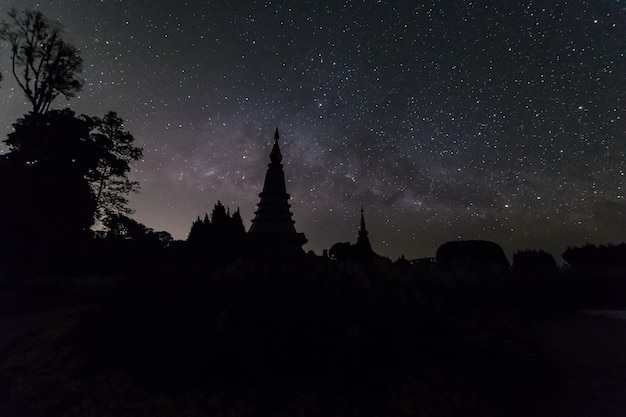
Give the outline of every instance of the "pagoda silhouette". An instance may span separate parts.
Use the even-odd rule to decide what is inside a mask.
[[[259,195],[260,199],[250,228],[247,235],[252,254],[264,256],[287,256],[304,254],[302,247],[307,241],[305,235],[296,231],[289,202],[290,195],[286,192],[285,179],[282,162],[282,156],[278,143],[280,137],[277,128],[274,137],[275,141],[270,156],[270,163],[267,170],[262,191]]]
[[[371,244],[368,237],[368,232],[366,229],[363,207],[361,207],[361,212],[360,227],[358,232],[358,236],[356,244],[354,245],[358,253],[363,256],[370,257],[374,253],[372,249]]]

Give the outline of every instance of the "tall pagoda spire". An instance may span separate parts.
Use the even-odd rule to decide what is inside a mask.
[[[257,210],[248,234],[253,250],[258,253],[283,255],[303,252],[301,247],[308,241],[303,233],[297,233],[288,201],[290,197],[286,190],[282,161],[283,157],[279,147],[278,141],[280,137],[277,128],[274,137],[274,144],[270,156],[270,160],[266,174],[263,189],[259,195],[260,201],[257,206]]]
[[[272,150],[270,154],[270,161],[273,163],[279,163],[279,165],[282,161],[282,155],[279,148],[278,143],[279,138],[280,138],[278,130],[278,128],[277,127],[275,133],[274,138],[275,142]]]
[[[362,206],[361,209],[361,220],[360,225],[359,236],[363,235],[366,236],[367,236],[368,233],[366,229],[365,221],[364,216],[364,211]]]

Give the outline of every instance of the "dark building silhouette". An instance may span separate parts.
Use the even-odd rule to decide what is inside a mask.
[[[464,241],[460,240],[443,243],[438,249],[436,253],[436,263],[443,270],[453,274],[459,278],[486,280],[490,280],[498,277],[505,273],[510,267],[508,260],[501,247],[496,242],[477,240],[470,240]]]
[[[260,199],[252,224],[248,232],[248,239],[252,253],[259,255],[275,255],[282,256],[287,255],[304,254],[302,247],[307,241],[305,235],[296,231],[288,201],[290,196],[286,191],[285,181],[281,154],[278,143],[279,136],[278,129],[276,129],[273,148],[270,154],[270,162],[266,174],[263,189],[259,195]]]

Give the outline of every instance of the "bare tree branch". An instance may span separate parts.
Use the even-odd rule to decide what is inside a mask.
[[[14,77],[33,107],[33,113],[42,114],[48,111],[52,102],[60,95],[68,99],[73,97],[82,89],[83,81],[77,77],[82,71],[82,59],[77,49],[72,45],[65,42],[61,37],[62,30],[58,22],[49,21],[41,12],[26,10],[19,13],[14,9],[8,12],[9,21],[0,22],[0,39],[9,42],[12,48],[12,70]]]

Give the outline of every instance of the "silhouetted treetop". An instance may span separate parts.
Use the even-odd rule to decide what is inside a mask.
[[[352,245],[348,242],[338,242],[333,244],[328,252],[329,257],[334,260],[341,261],[347,261],[352,260],[353,254]]]
[[[226,259],[231,259],[241,255],[245,251],[246,241],[246,233],[240,213],[238,209],[231,215],[229,210],[218,200],[212,211],[209,219],[209,214],[205,214],[204,219],[199,217],[192,224],[191,228],[187,241],[187,245],[194,254]]]
[[[357,240],[355,244],[351,244],[348,242],[340,242],[333,244],[328,253],[330,258],[341,262],[347,261],[352,262],[358,262],[371,261],[379,257],[373,250],[370,243],[366,226],[363,208],[361,208],[360,226],[359,228]]]
[[[127,179],[131,161],[141,156],[141,150],[132,144],[132,135],[122,129],[122,120],[113,113],[107,114],[103,119],[77,116],[70,109],[52,110],[42,114],[32,112],[19,119],[14,125],[14,130],[5,141],[10,151],[0,158],[0,223],[0,243],[17,247],[51,247],[59,240],[78,242],[91,236],[90,229],[96,219],[101,221],[108,215],[126,213],[126,193],[136,190],[137,184]]]
[[[59,23],[48,19],[39,11],[26,10],[19,12],[13,9],[7,13],[10,20],[0,23],[0,39],[9,42],[11,46],[11,62],[12,72],[18,84],[32,105],[34,113],[42,114],[48,111],[52,102],[60,95],[68,99],[74,97],[82,88],[84,82],[77,77],[82,71],[82,60],[76,47],[67,43],[61,38],[62,30]]]
[[[92,119],[84,116],[77,117],[74,112],[69,109],[51,111],[45,114],[30,113],[19,119],[14,124],[14,131],[10,133],[4,142],[9,146],[10,157],[19,160],[26,166],[33,166],[52,163],[68,165],[84,176],[90,170],[95,168],[98,160],[98,149],[89,136],[93,125]]]
[[[618,245],[598,246],[588,244],[582,247],[572,247],[567,249],[562,255],[563,259],[574,268],[622,268],[626,267],[626,243],[622,243]]]
[[[92,224],[95,201],[85,178],[90,169],[94,168],[98,159],[97,149],[90,138],[90,121],[86,118],[77,118],[70,109],[51,111],[45,114],[31,113],[20,119],[14,125],[14,130],[5,141],[10,150],[0,162],[0,221],[1,237],[4,243],[25,247],[45,247],[48,251],[62,242],[76,242],[89,236],[89,229]]]
[[[513,256],[513,261],[512,268],[514,272],[525,273],[554,273],[558,272],[558,266],[553,256],[549,253],[542,250],[525,250],[516,252]]]
[[[131,181],[128,177],[132,164],[142,158],[143,154],[142,149],[134,145],[134,136],[123,128],[123,119],[118,116],[116,112],[109,111],[103,118],[92,118],[93,128],[91,136],[97,147],[99,156],[97,164],[88,174],[89,181],[96,200],[95,222],[101,222],[108,216],[115,214],[131,214],[132,210],[127,206],[128,202],[127,195],[131,192],[139,192],[139,182]]]
[[[107,228],[105,238],[113,240],[133,240],[142,243],[157,243],[165,248],[174,241],[172,237],[168,232],[161,231],[157,232],[141,223],[129,217],[122,214],[113,214],[104,221]]]

